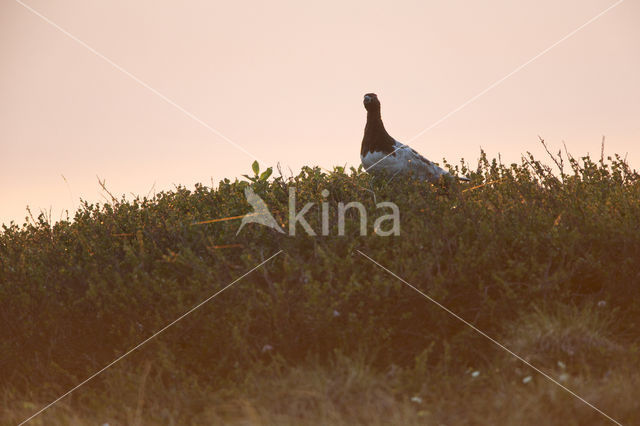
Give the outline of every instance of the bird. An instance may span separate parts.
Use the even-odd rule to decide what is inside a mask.
[[[417,151],[393,138],[386,130],[381,118],[381,104],[376,93],[366,93],[364,97],[364,106],[367,112],[367,119],[360,152],[361,162],[366,171],[375,175],[383,172],[393,177],[397,175],[412,176],[420,180],[436,183],[444,176],[445,179],[458,179],[464,181],[470,181],[465,177],[455,177],[421,155]]]

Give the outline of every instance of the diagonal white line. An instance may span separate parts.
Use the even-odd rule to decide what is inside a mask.
[[[543,50],[533,57],[516,68],[512,71],[490,85],[485,89],[469,99],[465,102],[445,115],[435,122],[415,135],[415,136],[408,140],[408,142],[412,142],[421,136],[421,135],[435,127],[445,120],[482,96],[539,58],[544,55],[557,46],[574,35],[581,30],[601,17],[605,14],[626,0],[619,0],[596,15],[560,39]]]
[[[106,56],[101,53],[45,16],[20,0],[14,0],[19,4],[85,48],[97,56],[153,93],[169,104],[185,114],[190,118],[253,159],[263,162],[243,147],[232,140],[185,108],[180,105],[148,84]]]
[[[626,0],[619,0],[605,9],[549,46],[530,59],[525,62],[472,97],[459,106],[452,110],[436,121],[416,134],[405,143],[407,144],[412,142],[450,117],[478,99],[491,90],[496,87],[515,74],[553,49],[557,46],[571,37],[581,30],[595,21],[614,8]],[[397,150],[396,149],[364,170],[369,170],[389,156],[394,154]]]
[[[622,426],[620,422],[617,421],[580,396],[570,389],[565,386],[543,371],[533,365],[522,357],[515,353],[499,342],[488,335],[484,332],[437,301],[408,282],[361,251],[357,249],[358,253],[396,278],[448,313],[486,338],[499,347],[527,365],[543,376],[569,393],[617,425]]]
[[[227,285],[203,301],[194,306],[188,311],[165,326],[108,364],[65,393],[60,396],[20,423],[19,426],[25,424],[67,396],[97,376],[141,347],[196,310],[242,279],[256,270],[283,252],[283,250],[279,250],[279,251]]]

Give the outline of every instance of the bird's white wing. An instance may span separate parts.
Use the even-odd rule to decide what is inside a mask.
[[[412,174],[419,179],[425,179],[431,181],[431,182],[438,181],[441,176],[450,176],[449,173],[424,157],[410,147],[395,140],[395,144],[394,148],[398,157],[398,161],[404,164],[407,172]]]

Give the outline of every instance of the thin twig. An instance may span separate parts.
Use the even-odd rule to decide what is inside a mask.
[[[118,200],[117,199],[106,187],[106,179],[105,179],[101,181],[99,177],[99,176],[96,175],[98,182],[101,188],[111,197],[112,201],[114,204],[118,204]]]

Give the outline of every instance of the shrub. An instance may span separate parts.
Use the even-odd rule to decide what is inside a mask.
[[[576,368],[586,371],[602,345],[606,354],[631,350],[638,338],[639,305],[635,300],[640,283],[639,176],[620,157],[594,163],[589,157],[568,160],[571,172],[565,172],[561,157],[552,157],[561,168],[558,174],[529,155],[521,164],[504,165],[483,155],[475,171],[463,162],[454,172],[471,175],[470,185],[444,182],[440,185],[397,179],[374,179],[360,170],[305,168],[296,177],[273,177],[255,167],[250,182],[222,180],[216,189],[198,185],[192,190],[182,187],[147,198],[115,199],[109,205],[84,203],[72,219],[51,223],[42,215],[23,224],[4,225],[0,240],[0,370],[4,391],[21,400],[41,400],[58,396],[278,251],[284,252],[219,295],[127,358],[127,368],[136,368],[152,357],[158,383],[186,383],[195,380],[206,389],[230,388],[276,365],[297,368],[311,363],[325,369],[340,356],[363,360],[375,375],[397,370],[398,390],[427,394],[426,380],[442,383],[471,368],[492,367],[504,355],[493,344],[357,253],[358,249],[499,341],[508,338],[516,350],[526,352],[544,363],[549,351],[562,352],[567,345],[589,353]],[[287,225],[288,187],[295,187],[298,205],[317,203],[306,218],[314,229],[322,229],[318,203],[330,202],[332,218],[329,235],[312,237],[301,231],[294,237],[251,223],[237,236],[237,220],[200,223],[208,220],[240,216],[250,211],[242,190],[247,184],[266,201],[279,224]],[[338,235],[335,205],[341,201],[361,201],[373,217],[378,201],[394,201],[401,211],[400,236],[381,237],[372,232],[360,237],[357,214],[348,215],[345,236]],[[557,317],[558,307],[571,305],[581,315]],[[590,372],[604,378],[607,369],[597,368]],[[607,314],[597,314],[599,302]],[[100,378],[91,386],[100,390]]]

